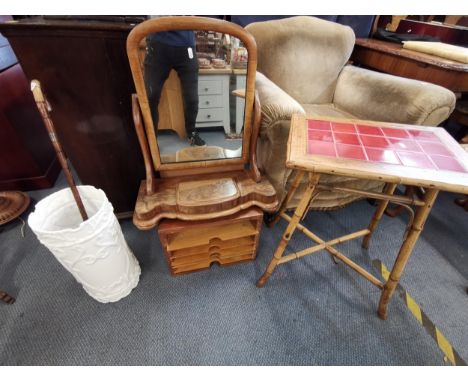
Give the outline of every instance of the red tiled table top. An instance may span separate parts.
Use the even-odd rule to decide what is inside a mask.
[[[376,126],[358,122],[342,122],[313,119],[307,119],[307,154],[334,158],[358,160],[377,163],[397,165],[422,169],[439,170],[468,173],[468,167],[460,161],[456,154],[432,130],[422,131],[410,126],[402,128],[394,128],[386,126]]]

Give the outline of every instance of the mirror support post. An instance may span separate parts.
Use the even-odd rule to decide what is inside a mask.
[[[257,156],[256,152],[257,148],[257,140],[259,132],[261,121],[261,106],[257,90],[255,92],[254,101],[253,116],[251,136],[250,145],[250,171],[253,178],[257,183],[261,181],[261,174],[258,167],[257,162]]]
[[[138,101],[138,97],[136,94],[132,94],[132,111],[135,128],[143,156],[145,165],[146,177],[146,189],[147,195],[152,195],[155,191],[155,182],[154,173],[152,165],[148,143],[144,129],[142,123],[141,115]]]

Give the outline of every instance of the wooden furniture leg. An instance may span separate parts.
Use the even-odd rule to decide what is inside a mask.
[[[273,227],[279,220],[286,209],[289,202],[291,200],[295,193],[305,173],[304,171],[297,171],[297,172],[290,189],[287,194],[282,203],[278,211],[274,217],[272,218],[268,224],[268,227]]]
[[[427,189],[424,198],[424,205],[417,207],[416,215],[410,230],[400,249],[399,253],[391,271],[388,280],[385,285],[380,298],[378,310],[378,314],[381,319],[386,319],[388,304],[394,292],[415,245],[423,228],[425,222],[437,197],[439,191],[435,189]]]
[[[380,220],[387,208],[389,201],[381,199],[379,202],[376,210],[373,216],[368,228],[370,232],[364,237],[362,245],[363,248],[368,249],[370,239],[371,239],[372,235],[376,228]],[[397,185],[396,183],[386,183],[384,190],[384,194],[393,195]]]
[[[2,301],[8,304],[13,304],[15,302],[15,298],[14,298],[5,292],[1,290],[0,291],[0,301]]]
[[[391,216],[389,217],[394,217],[398,216],[403,210],[405,208],[401,206],[397,206],[392,208],[387,208],[385,211],[386,215]],[[414,197],[415,191],[415,187],[413,186],[406,186],[404,196],[410,197]]]
[[[264,273],[259,279],[256,284],[257,287],[263,287],[275,269],[281,257],[299,222],[307,210],[315,188],[320,178],[320,174],[309,174],[309,181],[305,191],[298,205],[291,220],[288,225],[276,250],[267,268]],[[298,184],[303,174],[297,174],[294,184]],[[287,199],[289,195],[294,193],[295,189],[291,188],[286,198]],[[281,208],[284,209],[287,202]]]

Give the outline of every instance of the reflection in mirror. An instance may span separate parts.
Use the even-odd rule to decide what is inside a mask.
[[[148,35],[141,43],[141,49],[145,84],[152,117],[156,133],[161,163],[167,163],[238,158],[242,156],[242,138],[244,119],[244,101],[248,55],[247,50],[239,39],[227,34],[202,30],[171,30]]]

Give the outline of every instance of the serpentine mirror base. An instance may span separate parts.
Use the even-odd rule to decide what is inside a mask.
[[[139,229],[146,230],[154,228],[162,218],[167,218],[185,220],[203,220],[230,215],[253,206],[259,207],[266,212],[274,212],[278,205],[275,190],[269,181],[263,178],[259,182],[255,182],[246,171],[225,172],[222,176],[215,174],[199,175],[195,181],[192,176],[187,177],[167,178],[158,180],[156,193],[152,194],[147,194],[146,181],[142,181],[140,188],[133,218],[133,222]]]

